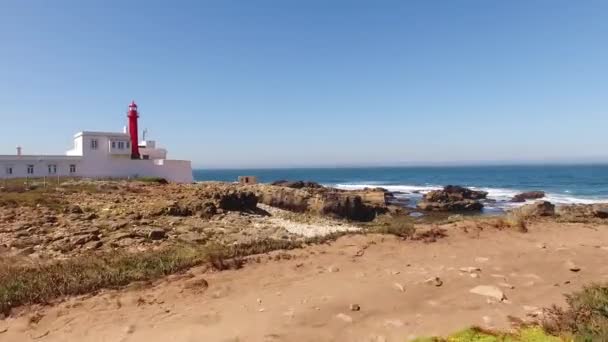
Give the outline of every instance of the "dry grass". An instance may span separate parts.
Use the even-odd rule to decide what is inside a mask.
[[[158,250],[138,253],[121,253],[111,252],[87,256],[46,264],[18,265],[7,263],[0,263],[0,313],[8,314],[12,308],[27,304],[46,303],[65,296],[92,293],[104,288],[118,288],[139,281],[150,281],[200,265],[207,264],[218,270],[240,268],[244,263],[244,257],[279,250],[290,250],[303,247],[308,244],[318,244],[332,241],[347,233],[337,233],[321,237],[310,238],[303,241],[291,241],[267,239],[243,244],[224,246],[215,244],[201,245],[182,244]]]
[[[572,294],[566,295],[567,307],[561,308],[554,306],[546,310],[544,319],[542,323],[544,328],[551,333],[558,335],[565,336],[568,340],[583,341],[608,341],[608,284],[593,284],[583,288],[583,290]]]

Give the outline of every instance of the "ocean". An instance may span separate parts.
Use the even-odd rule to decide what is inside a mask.
[[[555,165],[545,166],[461,166],[439,167],[378,167],[356,168],[308,168],[286,169],[235,169],[225,170],[215,169],[205,170],[199,169],[194,171],[195,181],[235,181],[239,175],[250,175],[257,176],[260,182],[270,182],[281,179],[314,181],[329,186],[345,189],[359,189],[367,187],[382,187],[397,193],[397,197],[408,198],[412,207],[423,193],[451,184],[464,186],[488,192],[488,198],[497,201],[486,206],[486,212],[502,211],[518,204],[508,202],[514,195],[523,191],[538,190],[545,191],[547,195],[545,199],[556,204],[571,204],[576,203],[587,204],[608,202],[608,165]]]

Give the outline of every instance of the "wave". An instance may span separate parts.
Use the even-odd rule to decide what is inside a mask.
[[[390,191],[403,193],[405,196],[415,198],[430,191],[442,189],[444,187],[437,185],[386,185],[373,182],[369,182],[365,184],[356,183],[336,184],[327,184],[326,186],[347,190],[360,190],[366,188],[372,188],[381,187]],[[484,191],[488,193],[488,198],[499,202],[495,205],[488,204],[488,207],[514,207],[522,205],[522,203],[514,203],[509,201],[516,195],[527,190],[523,190],[502,188],[478,187],[468,187],[472,190]],[[569,194],[547,193],[544,199],[555,204],[584,204],[607,203],[608,198],[584,197],[573,196]]]

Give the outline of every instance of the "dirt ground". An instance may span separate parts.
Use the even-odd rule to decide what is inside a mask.
[[[608,281],[608,226],[546,222],[531,225],[528,233],[492,230],[465,232],[454,225],[448,227],[448,236],[434,243],[403,241],[391,236],[346,236],[329,245],[313,246],[300,250],[260,257],[240,270],[209,272],[204,268],[194,268],[184,275],[172,276],[149,287],[103,292],[93,296],[72,298],[51,307],[27,308],[20,315],[0,321],[0,341],[329,341],[402,341],[425,335],[442,335],[473,325],[491,328],[507,329],[511,327],[509,316],[530,319],[539,314],[540,308],[564,302],[563,295],[591,282]],[[508,299],[502,301],[469,292],[478,285],[492,285],[500,289]],[[354,303],[360,307],[359,311],[350,310]],[[438,277],[440,282],[427,280]]]

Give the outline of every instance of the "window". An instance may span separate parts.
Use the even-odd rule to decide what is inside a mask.
[[[141,157],[145,160],[149,160],[149,155],[144,155]]]
[[[91,149],[93,150],[97,150],[98,148],[98,141],[97,139],[93,139],[92,141],[91,139]]]
[[[10,165],[8,168],[7,166],[5,170],[7,175],[12,175],[13,173],[13,169]]]
[[[48,165],[48,173],[51,174],[56,174],[57,170],[57,165],[53,164],[49,164],[51,165]]]
[[[34,165],[27,165],[27,174],[34,174]]]
[[[111,148],[114,149],[116,148],[116,143],[117,142],[113,141],[111,143]]]
[[[69,167],[69,172],[71,173],[75,173],[76,171],[76,166],[75,164],[71,164]]]
[[[126,148],[129,149],[130,147],[130,142],[126,142]]]
[[[120,149],[124,149],[125,145],[126,144],[122,141],[119,141],[118,144],[118,148]]]

